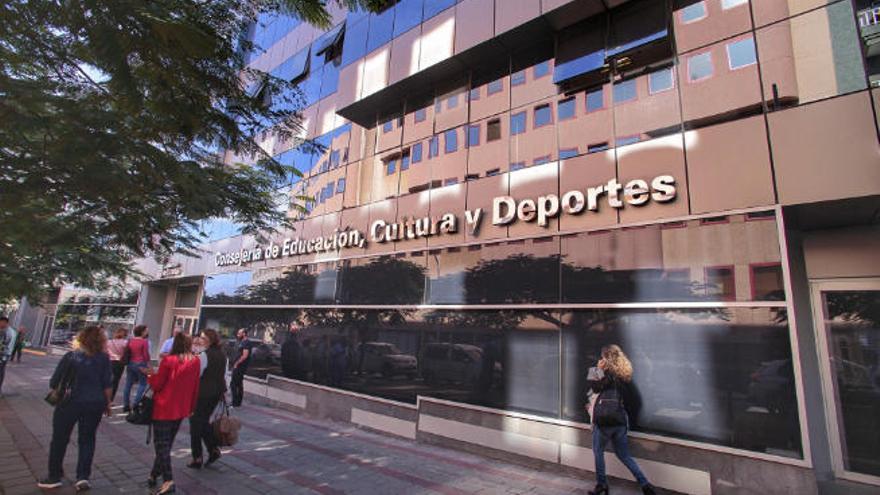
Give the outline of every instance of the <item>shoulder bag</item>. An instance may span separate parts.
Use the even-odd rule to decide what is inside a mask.
[[[602,427],[623,426],[627,426],[627,416],[622,397],[616,386],[611,386],[600,393],[593,407],[593,411],[592,424]]]
[[[45,397],[44,400],[53,407],[63,404],[70,398],[71,391],[75,378],[75,369],[71,362],[73,350],[64,355],[58,366],[61,367],[61,377],[56,387],[51,389]]]
[[[236,418],[231,416],[230,407],[229,407],[224,393],[221,404],[222,408],[217,416],[212,422],[212,428],[218,442],[218,446],[222,447],[233,446],[237,442],[241,426],[241,422]]]

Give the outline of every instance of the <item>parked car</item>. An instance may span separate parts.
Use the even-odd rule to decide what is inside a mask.
[[[380,342],[367,342],[360,345],[359,350],[361,354],[360,359],[360,371],[364,373],[380,373],[386,377],[392,377],[398,375],[405,375],[412,378],[416,376],[418,370],[416,357],[411,355],[402,353],[396,346],[390,343]]]
[[[469,384],[474,383],[479,379],[482,363],[482,350],[476,346],[464,344],[440,343],[433,343],[425,346],[419,359],[421,375],[428,383],[440,381],[446,381]]]

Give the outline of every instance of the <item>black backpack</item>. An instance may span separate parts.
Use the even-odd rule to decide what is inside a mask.
[[[627,414],[625,409],[622,395],[616,385],[612,385],[600,393],[593,410],[592,424],[602,427],[623,426],[627,426]]]

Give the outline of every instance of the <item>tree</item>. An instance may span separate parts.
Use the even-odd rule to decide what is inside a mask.
[[[323,0],[161,0],[146,2],[127,0],[10,0],[0,4],[0,280],[0,299],[40,293],[57,284],[72,283],[95,288],[103,281],[133,276],[132,259],[149,256],[163,259],[175,253],[192,253],[204,235],[200,231],[203,220],[227,218],[243,226],[243,232],[264,232],[286,225],[288,212],[278,208],[279,187],[289,183],[295,169],[281,165],[257,145],[256,138],[267,131],[296,139],[300,132],[302,98],[292,83],[247,67],[245,54],[258,49],[243,36],[261,13],[285,13],[324,28],[331,22]],[[350,8],[381,9],[386,0],[333,0]],[[222,149],[253,158],[250,164],[223,164]],[[306,149],[314,144],[298,140]]]

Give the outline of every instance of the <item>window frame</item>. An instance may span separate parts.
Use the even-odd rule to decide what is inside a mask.
[[[558,100],[556,105],[557,121],[560,122],[576,119],[577,117],[577,100],[576,96],[572,96]],[[561,109],[564,104],[571,104],[571,115],[563,118]]]
[[[744,5],[748,5],[749,1],[750,0],[733,0],[736,1],[738,2],[734,5],[728,6],[725,5],[725,0],[720,0],[721,7],[723,11],[731,10]]]
[[[597,112],[603,110],[607,108],[604,92],[604,85],[591,91],[585,91],[585,109],[587,113]],[[591,110],[589,104],[590,100],[589,95],[599,93],[601,97],[601,106]]]
[[[740,70],[757,64],[757,47],[753,36],[747,36],[736,40],[730,41],[725,43],[725,52],[727,57],[728,69],[732,71]],[[732,45],[746,41],[751,39],[753,51],[752,52],[754,56],[753,60],[746,64],[734,67],[730,49]]]
[[[702,1],[697,2],[679,10],[678,12],[679,22],[684,25],[691,24],[698,22],[707,18],[708,16],[708,7],[705,1],[701,0]],[[695,6],[696,5],[702,5],[702,15],[698,17],[688,20],[685,19],[684,15],[684,11],[689,7]]]
[[[510,115],[510,135],[513,136],[523,134],[527,131],[528,127],[528,121],[527,117],[528,111],[524,110]],[[514,132],[515,130],[514,123],[514,119],[522,116],[522,124],[521,128],[518,132]]]
[[[558,150],[559,161],[560,160],[570,159],[579,156],[579,147],[570,147],[568,148],[562,148]],[[573,153],[574,154],[568,154]]]
[[[714,60],[711,49],[705,50],[698,53],[691,54],[687,59],[687,80],[689,84],[699,83],[712,78],[715,73]],[[708,75],[695,79],[691,79],[691,64],[694,59],[704,55],[708,55],[711,69]]]
[[[519,71],[512,73],[510,77],[511,79],[511,87],[515,87],[525,85],[527,82],[526,70],[524,69]],[[521,75],[521,82],[519,82],[519,77],[517,77]]]
[[[532,72],[533,80],[537,80],[541,78],[546,77],[552,74],[551,60],[549,59],[534,65],[532,68]],[[538,72],[538,67],[545,66],[546,68],[545,72],[539,75]]]
[[[385,169],[385,173],[386,177],[393,175],[396,173],[397,164],[396,166],[397,158],[391,158],[384,161]]]
[[[722,292],[722,297],[719,298],[720,301],[728,302],[737,301],[736,278],[736,267],[732,264],[724,264],[722,265],[708,265],[703,267],[704,283],[706,290],[706,297],[710,296],[708,291],[709,287],[709,271],[712,270],[729,269],[731,274],[731,285],[733,289],[733,294],[725,296]]]
[[[414,123],[418,124],[426,120],[427,118],[427,109],[428,108],[425,107],[415,110],[414,115]]]
[[[465,145],[466,148],[476,147],[480,146],[480,137],[482,129],[481,123],[474,124],[468,124],[465,126],[466,130],[466,134]],[[476,139],[472,139],[473,136]]]
[[[648,91],[650,95],[654,95],[675,89],[676,85],[675,77],[675,73],[672,66],[666,68],[656,71],[647,74],[648,84]],[[668,71],[670,74],[670,81],[671,83],[669,87],[657,90],[653,90],[651,75],[659,73],[662,71]]]
[[[420,141],[413,144],[410,149],[410,157],[411,157],[410,161],[412,165],[422,162],[423,156],[423,145],[421,141]],[[419,151],[416,154],[416,149]],[[418,157],[418,159],[415,158]]]
[[[487,130],[486,139],[487,144],[491,142],[498,141],[502,139],[502,135],[501,118],[496,118],[487,121],[486,130]],[[493,139],[490,134],[490,128],[495,128],[493,127],[497,127],[497,136]]]
[[[487,97],[491,96],[495,94],[501,93],[504,91],[504,87],[503,83],[504,81],[503,77],[498,79],[490,82],[486,84],[487,88]],[[493,90],[493,85],[497,83],[498,86],[497,89]]]
[[[554,122],[553,107],[550,103],[542,103],[533,107],[533,129],[536,129],[550,125],[553,125]],[[546,109],[548,113],[547,121],[543,123],[539,123],[538,116],[538,111]]]
[[[457,152],[459,148],[457,143],[458,137],[457,132],[458,128],[454,128],[443,131],[444,139],[444,154],[451,154]],[[450,136],[455,136],[452,140],[452,144],[454,147],[454,149],[450,150]]]
[[[638,89],[637,78],[631,78],[612,85],[611,100],[613,106],[617,106],[634,102],[637,102],[639,99],[639,93]],[[615,96],[615,88],[622,86],[624,84],[631,84],[633,88],[633,97],[622,101],[618,101]]]
[[[779,267],[779,274],[782,281],[782,287],[784,292],[784,272],[782,268],[782,261],[777,262],[761,262],[751,263],[748,265],[749,271],[750,295],[752,301],[765,301],[769,299],[759,299],[756,293],[755,274],[755,268]]]

